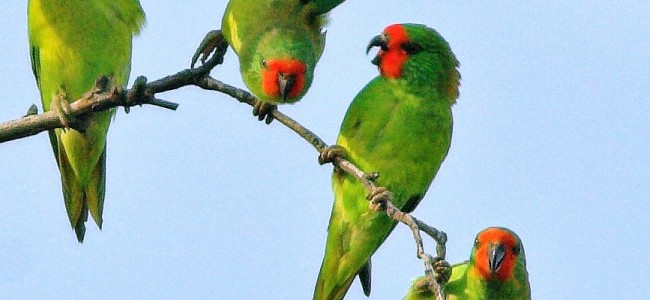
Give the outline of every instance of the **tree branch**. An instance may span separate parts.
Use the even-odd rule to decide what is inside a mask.
[[[119,87],[110,87],[105,78],[98,79],[95,86],[83,96],[70,104],[69,109],[66,113],[70,118],[81,118],[93,112],[102,111],[117,107],[125,107],[127,114],[132,106],[147,104],[173,110],[177,110],[178,104],[153,97],[158,93],[177,89],[184,86],[193,85],[208,74],[212,68],[223,62],[223,56],[226,51],[226,47],[219,47],[215,55],[202,66],[194,69],[187,69],[155,81],[147,83],[146,77],[141,76],[136,79],[132,88],[124,90]],[[36,109],[32,106],[26,115],[18,119],[0,123],[0,143],[34,135],[47,130],[66,127],[58,112],[51,110],[38,115]]]

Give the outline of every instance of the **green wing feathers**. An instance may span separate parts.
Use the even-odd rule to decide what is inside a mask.
[[[329,12],[331,10],[345,1],[346,0],[311,0],[311,1],[314,5],[316,13],[321,14],[325,14]]]
[[[59,1],[49,0],[30,0],[28,6],[28,28],[32,67],[41,96],[44,111],[49,111],[52,99],[56,97],[65,97],[66,101],[71,102],[79,98],[94,85],[96,79],[101,76],[111,77],[113,85],[126,85],[129,76],[133,35],[138,34],[144,23],[145,17],[138,0],[118,0],[114,1],[92,0],[83,1],[79,0]],[[76,233],[79,241],[83,241],[86,220],[89,212],[100,229],[103,223],[102,214],[105,194],[106,156],[106,138],[111,118],[116,110],[95,113],[82,121],[88,126],[83,133],[72,129],[56,129],[49,132],[50,139],[61,177],[63,195],[70,222]]]

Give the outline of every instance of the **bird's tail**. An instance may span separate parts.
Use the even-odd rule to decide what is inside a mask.
[[[343,299],[350,287],[355,277],[358,275],[363,290],[365,295],[369,297],[371,290],[371,261],[370,259],[359,269],[355,272],[350,272],[349,268],[346,270],[349,264],[342,263],[336,256],[325,255],[319,274],[314,294],[314,300],[320,299],[324,300],[337,299]]]
[[[103,221],[102,216],[105,191],[105,177],[106,149],[105,144],[103,150],[99,158],[95,163],[92,171],[86,180],[80,179],[78,175],[74,170],[64,147],[61,136],[57,140],[58,144],[55,153],[62,181],[62,187],[66,209],[71,225],[75,231],[78,242],[82,243],[84,239],[86,229],[85,224],[88,218],[89,211],[97,225],[101,230]]]
[[[355,278],[358,274],[365,294],[369,297],[370,291],[370,256],[375,249],[370,249],[356,242],[364,243],[361,241],[356,241],[352,239],[359,233],[357,228],[339,217],[335,208],[332,213],[328,230],[328,235],[325,253],[317,281],[314,293],[313,300],[334,300],[343,299]]]
[[[315,300],[338,300],[343,299],[350,287],[357,273],[351,274],[342,268],[344,267],[335,256],[329,255],[325,255],[319,274],[316,285],[313,298]]]

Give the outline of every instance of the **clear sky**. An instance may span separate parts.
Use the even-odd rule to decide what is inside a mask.
[[[526,1],[489,2],[481,1],[348,1],[333,11],[328,28],[327,47],[316,72],[311,90],[299,104],[280,108],[332,144],[350,99],[378,72],[364,51],[369,40],[394,21],[424,23],[436,29],[447,39],[461,63],[461,96],[454,108],[454,135],[450,153],[415,215],[449,234],[448,259],[452,263],[467,259],[476,233],[489,225],[507,226],[519,234],[525,246],[534,299],[647,299],[649,274],[650,146],[650,1]],[[316,152],[305,142],[278,123],[267,126],[253,119],[250,108],[224,95],[191,87],[159,95],[182,104],[176,113],[150,106],[134,108],[128,116],[121,109],[109,130],[107,188],[102,232],[89,223],[85,244],[78,245],[65,213],[58,173],[46,133],[0,145],[0,299],[50,298],[131,299],[139,298],[250,299],[310,299],[322,257],[332,198],[330,183],[331,166],[318,166]],[[218,28],[226,1],[147,1],[141,1],[148,18],[146,29],[134,41],[132,78],[142,74],[153,80],[187,68],[195,48],[207,31]],[[26,1],[7,0],[0,11],[2,71],[0,75],[0,121],[23,115],[31,103],[40,103],[29,61],[26,27]],[[424,274],[409,231],[400,225],[373,258],[373,299],[400,299],[414,277]],[[225,64],[212,71],[213,76],[243,88],[235,55],[229,52]],[[356,281],[346,299],[366,299]],[[433,241],[426,239],[424,247],[433,252]]]

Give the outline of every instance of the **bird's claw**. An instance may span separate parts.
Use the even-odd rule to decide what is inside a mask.
[[[50,105],[50,109],[54,111],[57,115],[59,119],[65,130],[66,129],[72,128],[71,124],[75,123],[75,119],[71,112],[72,110],[66,98],[66,94],[61,91],[53,98]]]
[[[329,146],[325,147],[319,155],[318,160],[318,164],[322,165],[333,162],[336,158],[342,158],[346,156],[347,155],[346,150],[342,147],[338,145],[332,145],[334,146]]]
[[[419,294],[427,295],[431,295],[433,292],[431,285],[431,284],[425,275],[421,277],[414,283],[415,291]]]
[[[437,257],[434,260],[433,266],[434,272],[434,278],[439,284],[443,285],[447,283],[451,277],[452,269],[451,265],[445,260],[443,258]]]
[[[204,64],[213,52],[216,53],[218,48],[227,46],[226,42],[221,30],[213,30],[208,32],[196,50],[192,58],[191,67],[193,70],[196,63],[200,58],[201,63]]]
[[[365,174],[365,178],[370,181],[374,182],[375,180],[379,178],[380,174],[378,172],[374,171],[375,172],[367,173]]]
[[[260,121],[264,120],[266,124],[270,124],[273,120],[272,112],[277,109],[277,105],[272,104],[259,100],[255,103],[255,104],[253,108],[253,115],[258,117],[256,118]]]
[[[384,187],[376,187],[367,195],[366,199],[370,201],[369,206],[371,210],[376,211],[382,211],[386,210],[387,203],[392,197],[392,193]]]

